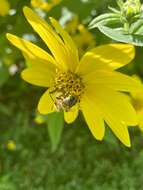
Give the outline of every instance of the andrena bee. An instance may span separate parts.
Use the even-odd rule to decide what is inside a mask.
[[[70,111],[70,110],[78,101],[78,97],[74,95],[69,95],[71,94],[65,93],[65,92],[61,90],[62,91],[57,92],[56,95],[55,100],[51,97],[54,102],[54,103],[56,107],[57,111],[66,111],[66,112]],[[53,94],[56,90],[52,91],[51,90],[50,94]]]
[[[84,86],[82,83],[80,78],[76,75],[71,72],[65,73],[59,72],[57,69],[57,76],[55,79],[54,85],[53,86],[50,90],[50,94],[55,106],[57,110],[58,111],[62,111],[69,112],[73,106],[77,103],[79,103],[80,97],[82,93],[82,88],[83,90]]]
[[[70,111],[71,108],[78,102],[78,98],[76,96],[70,95],[64,97],[63,95],[56,97],[56,101],[55,104],[58,111],[59,111],[63,110],[67,112]]]

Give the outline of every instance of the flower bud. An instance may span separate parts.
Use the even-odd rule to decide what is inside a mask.
[[[123,4],[122,8],[121,12],[122,10],[122,16],[123,16],[128,20],[129,20],[133,17],[141,13],[141,4],[140,0],[128,0]]]

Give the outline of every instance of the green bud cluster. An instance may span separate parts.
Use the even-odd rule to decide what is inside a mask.
[[[141,4],[140,0],[128,0],[124,3],[123,4],[123,5],[121,9],[121,15],[126,18],[126,20],[130,21],[132,18],[138,15],[140,15],[141,11]]]
[[[108,7],[111,12],[102,14],[93,19],[89,25],[90,29],[94,28],[98,28],[101,32],[110,38],[114,40],[135,45],[135,46],[139,46],[143,47],[143,5],[140,0],[116,0],[117,2],[118,8],[115,8],[110,6]]]

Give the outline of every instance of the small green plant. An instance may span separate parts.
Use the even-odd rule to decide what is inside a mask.
[[[117,2],[119,9],[114,8],[109,6],[110,13],[106,13],[98,16],[92,20],[89,26],[90,29],[95,28],[97,28],[103,33],[114,40],[118,41],[132,44],[138,46],[143,46],[143,16],[142,5],[140,1],[141,0],[128,0],[124,2],[123,0],[118,0]]]

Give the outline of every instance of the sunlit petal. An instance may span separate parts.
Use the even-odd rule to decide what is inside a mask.
[[[91,72],[96,69],[117,69],[124,66],[132,61],[135,55],[135,51],[133,46],[132,45],[122,44],[118,43],[120,44],[113,44],[103,45],[95,48],[85,54],[81,60],[79,66],[77,70],[77,72],[81,74],[85,74]]]
[[[52,28],[49,24],[42,19],[29,8],[28,7],[24,7],[24,13],[26,18],[33,28],[40,36],[49,48],[56,60],[63,68],[67,70],[67,64],[70,60],[68,58],[67,54],[67,50],[65,49],[64,42],[62,40]]]
[[[65,48],[67,48],[67,55],[69,58],[70,62],[66,64],[69,64],[69,66],[72,70],[73,72],[77,66],[78,62],[79,62],[78,53],[77,46],[76,48],[75,44],[72,39],[68,34],[61,26],[54,18],[50,18],[50,20],[52,24],[59,33],[63,40],[65,44]]]
[[[118,91],[133,92],[141,89],[141,84],[133,78],[128,76],[124,74],[122,74],[118,72],[106,70],[97,70],[99,71],[95,71],[91,72],[85,76],[84,77],[84,83],[88,85],[95,84],[95,85],[97,84],[103,86],[107,86],[113,89]]]
[[[87,92],[89,94],[89,98],[93,101],[102,115],[105,121],[109,126],[115,134],[120,140],[122,142],[127,146],[130,146],[129,133],[128,135],[127,125],[137,125],[137,117],[135,111],[131,105],[129,101],[127,101],[126,96],[111,89],[107,87],[103,87],[99,85],[94,86],[88,87]]]
[[[39,60],[44,62],[46,63],[46,61],[48,65],[50,63],[56,65],[57,65],[55,60],[54,60],[52,56],[42,49],[41,48],[26,40],[24,40],[16,36],[11,34],[7,34],[7,37],[9,41],[23,52],[29,57],[29,59],[35,60],[37,63],[39,58]]]
[[[55,107],[54,102],[52,99],[51,95],[50,94],[48,89],[42,96],[40,99],[38,106],[38,111],[42,114],[47,114],[52,112],[55,111]]]
[[[73,123],[71,122],[75,121],[76,117],[77,119],[79,109],[78,106],[79,105],[75,105],[72,109],[71,107],[71,110],[67,112],[64,112],[64,118],[67,123]]]
[[[87,93],[91,95],[92,98],[94,98],[94,100],[98,106],[99,107],[98,109],[105,113],[104,114],[108,113],[109,112],[113,118],[116,118],[119,122],[120,120],[124,122],[128,125],[137,125],[137,120],[136,113],[133,107],[129,101],[127,101],[126,95],[123,94],[119,92],[117,92],[108,87],[103,86],[103,87],[100,85],[92,85],[87,87]]]
[[[88,98],[88,94],[85,94],[83,98],[82,97],[81,105],[81,109],[83,113],[84,117],[91,132],[96,139],[101,140],[103,139],[105,131],[104,122],[103,118],[99,112],[96,105],[94,101],[90,96]]]
[[[52,86],[54,79],[55,73],[47,68],[45,65],[45,67],[43,66],[41,67],[31,67],[24,70],[21,74],[22,78],[26,81],[32,84],[45,87],[49,87]]]

